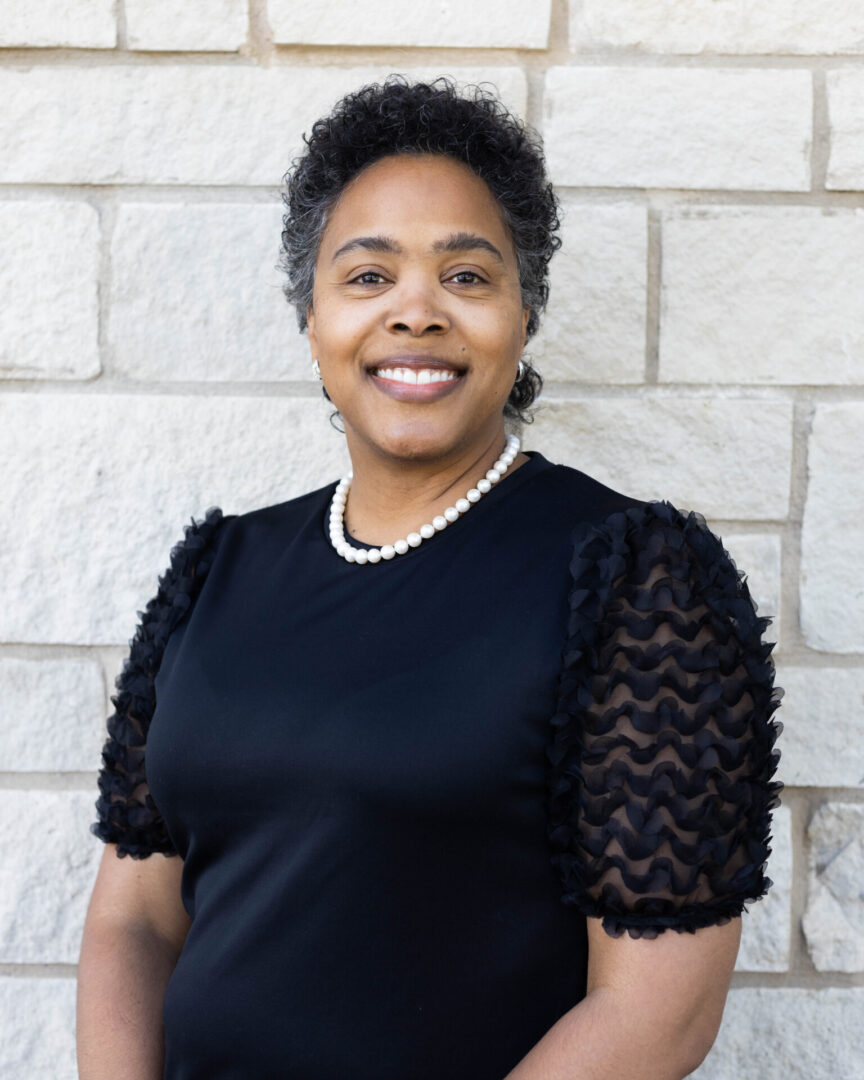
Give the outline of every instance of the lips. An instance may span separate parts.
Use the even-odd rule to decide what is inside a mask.
[[[467,366],[438,356],[419,354],[409,354],[405,353],[388,356],[367,365],[367,370],[372,371],[382,368],[392,369],[397,367],[402,368],[452,371],[458,374],[463,374]]]
[[[384,393],[398,400],[422,402],[434,400],[447,395],[460,385],[464,378],[465,368],[443,358],[413,354],[405,354],[386,358],[369,365],[367,369],[375,386]]]

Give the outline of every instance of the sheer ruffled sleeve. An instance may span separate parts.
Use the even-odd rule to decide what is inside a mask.
[[[193,604],[213,561],[221,526],[233,516],[225,517],[217,506],[206,510],[204,521],[185,526],[185,536],[171,550],[169,567],[158,581],[158,591],[139,615],[139,623],[130,644],[130,651],[116,680],[116,694],[110,698],[115,711],[107,719],[108,736],[102,751],[102,766],[98,781],[100,794],[96,804],[98,819],[89,830],[103,842],[117,844],[117,855],[144,858],[154,853],[177,854],[162,818],[149,792],[145,769],[146,745],[149,726],[155,707],[155,680],[169,636]]]
[[[563,885],[562,900],[586,915],[600,918],[608,935],[652,938],[669,928],[681,932],[726,922],[745,911],[744,902],[762,898],[773,883],[764,874],[770,849],[771,810],[779,804],[783,784],[773,780],[781,754],[773,746],[784,725],[771,718],[784,692],[774,685],[773,646],[761,639],[772,617],[758,617],[745,579],[702,515],[657,500],[611,514],[604,521],[576,529],[572,554],[569,633],[550,745],[548,821],[552,861]]]

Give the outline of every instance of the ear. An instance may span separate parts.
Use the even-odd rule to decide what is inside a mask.
[[[315,330],[315,317],[311,305],[307,305],[306,310],[307,332],[310,348],[311,355],[314,357],[318,355],[317,336]]]
[[[524,306],[522,313],[522,328],[520,348],[520,352],[524,349],[527,338],[527,328],[530,315],[530,307]]]

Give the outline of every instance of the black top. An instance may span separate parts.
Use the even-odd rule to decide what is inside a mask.
[[[335,484],[280,504],[226,517],[217,507],[189,526],[142,617],[117,687],[103,758],[95,835],[136,859],[160,852],[183,857],[182,898],[192,924],[163,1002],[168,1080],[500,1080],[586,991],[587,916],[602,917],[607,934],[639,937],[724,923],[765,894],[772,808],[779,804],[777,704],[771,648],[744,579],[700,513],[628,497],[534,452],[455,523],[408,553],[377,564],[348,564],[330,547],[325,522]]]

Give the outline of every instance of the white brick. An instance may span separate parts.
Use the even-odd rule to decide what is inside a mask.
[[[642,499],[667,499],[680,508],[697,510],[710,521],[715,518],[772,519],[787,516],[792,436],[791,404],[722,397],[675,397],[561,400],[548,399],[538,405],[536,422],[525,432],[525,447],[540,450],[547,458],[582,470],[610,487]]]
[[[23,202],[0,202],[0,359],[0,377],[25,378],[89,378],[99,373],[98,327],[99,220],[96,210],[86,203],[33,201]]]
[[[717,1040],[703,1064],[689,1076],[689,1080],[840,1080],[863,1080],[864,1028],[860,1020],[864,1010],[864,988],[747,987],[732,989],[728,996]]]
[[[814,208],[761,207],[757,208],[700,207],[675,210],[664,217],[660,352],[660,381],[721,383],[826,384],[860,383],[864,374],[864,319],[861,314],[864,291],[864,211]]]
[[[114,48],[116,44],[116,28],[114,14],[114,0],[27,0],[26,4],[14,0],[1,0],[0,5],[0,47],[39,47],[60,46],[102,48]]]
[[[778,775],[787,784],[800,787],[839,786],[858,788],[864,781],[864,669],[823,666],[796,667],[777,664],[776,682],[786,691],[777,714],[785,726],[777,745],[782,749]]]
[[[553,67],[547,74],[544,102],[544,135],[551,176],[558,185],[802,191],[808,189],[811,116],[810,72],[795,70],[701,70],[689,67]]]
[[[0,1080],[78,1080],[75,1039],[76,1003],[76,983],[74,978],[40,977],[35,979],[0,974],[0,1044],[4,1048],[0,1064]]]
[[[712,53],[741,54],[827,54],[864,52],[864,12],[860,5],[843,0],[784,0],[767,4],[764,0],[689,0],[685,5],[678,0],[583,0],[571,6],[571,45],[578,50],[613,46],[647,52],[695,54]]]
[[[128,48],[135,50],[196,51],[233,51],[246,42],[248,21],[248,0],[184,0],[180,5],[173,0],[125,0]]]
[[[38,660],[3,658],[0,662],[0,771],[68,771],[97,769],[104,735],[106,701],[101,666],[94,660]]]
[[[826,187],[830,190],[864,190],[864,71],[852,68],[826,72],[830,134],[830,154],[826,178]]]
[[[750,592],[757,606],[759,617],[771,617],[772,621],[764,639],[775,642],[774,656],[781,649],[781,542],[779,536],[770,534],[729,534],[724,535],[724,544],[738,567],[745,574]]]
[[[219,203],[215,204],[138,203],[120,207],[112,241],[111,303],[108,334],[113,356],[112,368],[138,380],[276,380],[312,378],[308,339],[298,331],[295,313],[282,295],[283,275],[276,270],[280,242],[282,205],[278,201],[268,204]]]
[[[808,451],[808,486],[801,533],[801,629],[807,645],[815,649],[844,653],[864,653],[864,579],[861,574],[860,559],[864,543],[864,472],[861,467],[864,456],[864,404],[851,401],[844,403],[819,404],[815,409]]]
[[[790,810],[781,805],[772,811],[772,824],[767,873],[772,882],[765,897],[749,904],[742,918],[742,939],[734,971],[787,971],[790,963],[791,899],[793,876],[793,861]]]
[[[550,303],[536,339],[529,343],[527,352],[538,359],[538,366],[545,378],[590,383],[640,383],[645,377],[645,340],[647,221],[645,208],[625,203],[609,204],[583,203],[565,195],[562,199],[562,247],[550,263]]]
[[[228,514],[281,501],[336,480],[348,464],[343,438],[327,422],[333,407],[316,394],[310,398],[110,394],[18,394],[0,398],[0,459],[9,465],[0,472],[0,579],[3,583],[3,602],[0,606],[0,640],[79,644],[128,642],[134,631],[137,613],[155,592],[157,576],[167,567],[169,551],[193,515],[198,521],[211,504],[219,505]]]
[[[268,13],[275,41],[282,43],[313,45],[463,47],[545,49],[548,43],[551,0],[537,0],[528,6],[520,0],[474,0],[468,5],[450,0],[437,0],[433,3],[359,4],[354,0],[327,0],[314,4],[302,3],[297,0],[269,0]]]
[[[174,64],[84,67],[56,66],[18,70],[0,69],[0,146],[0,182],[212,184],[277,185],[301,146],[301,135],[346,92],[388,74],[387,67],[319,68],[276,65],[270,66]],[[516,68],[467,68],[452,70],[459,80],[489,79],[499,86],[504,101],[518,112],[525,111],[525,75]],[[408,72],[410,76],[429,77],[424,68]]]
[[[819,806],[808,827],[808,839],[810,844],[807,906],[802,923],[812,961],[818,971],[864,972],[864,825],[864,804],[831,802]]]
[[[90,822],[95,820],[98,789],[92,791],[0,790],[0,963],[77,963],[85,915],[104,845],[88,832]]]

